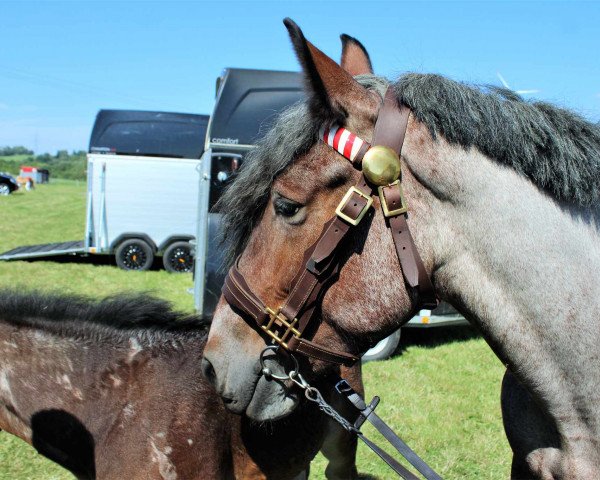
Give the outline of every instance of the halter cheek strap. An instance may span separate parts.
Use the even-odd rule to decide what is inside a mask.
[[[339,270],[341,259],[337,249],[345,237],[357,226],[373,204],[374,187],[362,173],[357,184],[349,189],[336,209],[336,215],[326,223],[318,239],[305,253],[304,260],[292,283],[290,294],[279,308],[273,309],[264,304],[251,290],[236,264],[230,269],[222,290],[226,300],[248,323],[275,343],[288,351],[301,353],[316,359],[335,364],[351,365],[357,361],[358,357],[342,352],[337,352],[318,345],[302,336],[311,321],[325,291]],[[433,286],[416,248],[406,220],[407,208],[399,179],[389,184],[378,187],[377,191],[387,225],[391,232],[406,284],[416,293],[416,306],[435,308],[438,303]],[[388,89],[378,116],[373,137],[373,146],[388,147],[399,157],[404,139],[410,110],[404,105],[399,107],[392,90]],[[322,131],[322,139],[359,168],[371,146],[342,126]]]
[[[418,295],[418,305],[427,308],[436,308],[439,302],[436,297],[434,288],[414,243],[407,221],[408,208],[404,197],[400,179],[390,184],[378,187],[378,193],[384,216],[387,220],[387,225],[390,229],[405,281]],[[405,136],[410,113],[410,109],[404,105],[398,107],[392,89],[388,87],[375,127],[373,138],[373,144],[389,147],[399,155],[401,151]],[[353,163],[356,168],[360,168],[363,159],[371,145],[343,127],[335,126],[329,129],[323,128],[320,132],[321,140]]]

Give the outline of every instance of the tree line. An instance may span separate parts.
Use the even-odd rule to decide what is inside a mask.
[[[16,146],[12,147],[8,146],[3,146],[5,147],[0,147],[0,156],[4,156],[25,155],[32,155],[35,153],[27,148],[22,146]]]

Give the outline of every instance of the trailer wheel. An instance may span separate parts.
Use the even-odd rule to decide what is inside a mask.
[[[151,266],[154,259],[154,255],[152,249],[148,243],[140,239],[129,239],[122,242],[117,248],[115,252],[115,257],[117,265],[124,270],[148,270]]]
[[[171,244],[165,251],[163,255],[163,264],[166,271],[173,273],[186,273],[192,271],[194,263],[194,259],[192,254],[190,242],[184,241],[179,241]]]
[[[393,355],[398,348],[400,341],[401,333],[401,329],[398,330],[382,340],[364,354],[362,358],[362,362],[365,363],[370,361],[383,360],[388,358]]]

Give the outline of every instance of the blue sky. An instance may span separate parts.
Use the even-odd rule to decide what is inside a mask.
[[[113,108],[210,113],[213,106],[215,80],[224,67],[299,70],[281,19],[288,15],[300,25],[308,39],[337,60],[340,53],[339,33],[347,33],[361,40],[369,50],[376,72],[393,79],[405,71],[436,72],[467,82],[499,84],[498,71],[514,89],[539,89],[532,97],[547,100],[572,108],[596,123],[600,118],[600,2],[437,2],[309,1],[178,2],[12,1],[0,0],[0,145],[26,145],[39,153],[61,149],[86,149],[94,118],[99,108]]]

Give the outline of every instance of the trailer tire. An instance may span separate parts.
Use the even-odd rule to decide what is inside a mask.
[[[152,249],[146,241],[136,238],[128,239],[119,244],[115,251],[115,257],[117,265],[124,270],[135,270],[142,271],[147,270],[152,266],[154,259],[154,254]]]
[[[385,338],[378,343],[364,354],[361,361],[364,363],[371,361],[383,360],[392,356],[398,348],[401,336],[401,329],[398,329],[389,336]]]
[[[166,271],[173,273],[188,273],[193,270],[194,260],[190,243],[186,241],[177,241],[168,246],[163,255],[163,265]]]

